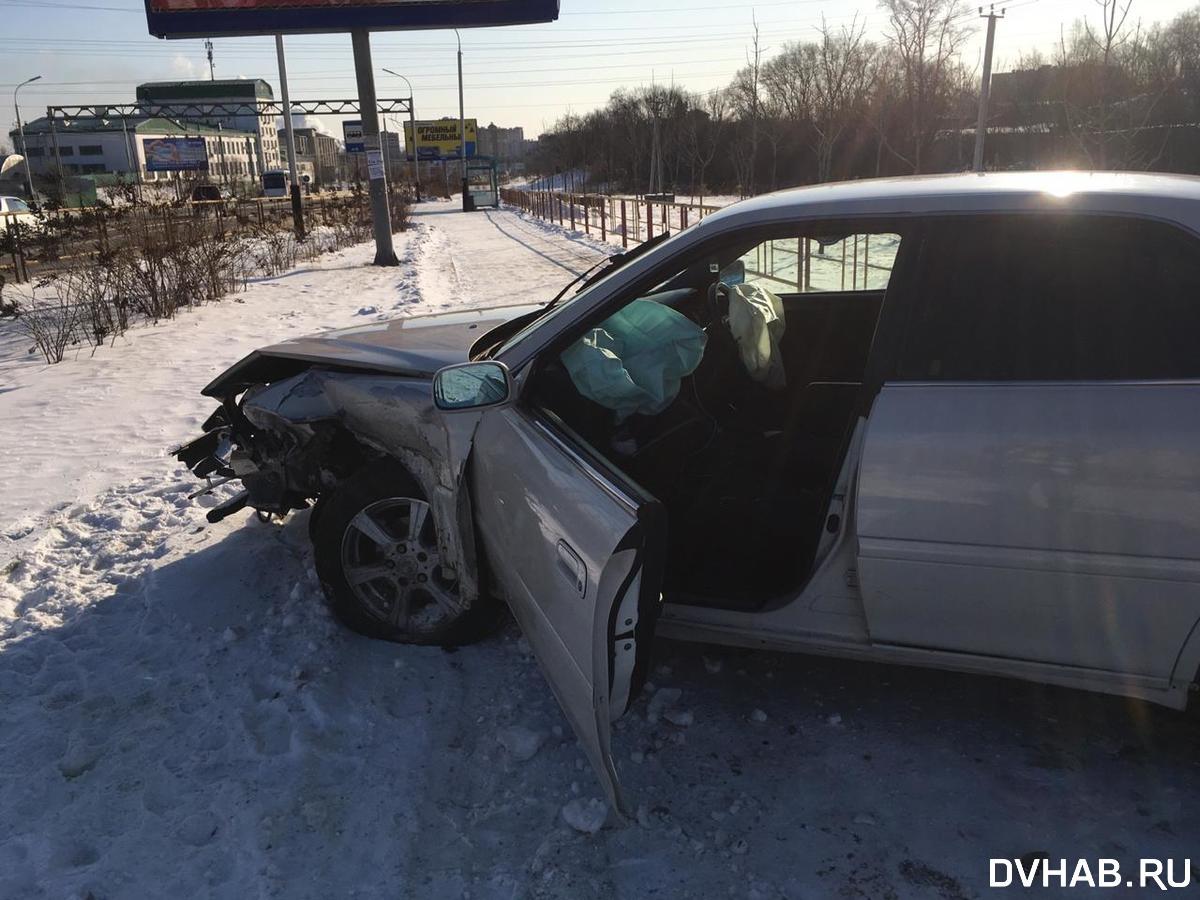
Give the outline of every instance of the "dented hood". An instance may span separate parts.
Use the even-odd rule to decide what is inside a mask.
[[[255,384],[277,380],[314,365],[354,371],[367,371],[430,378],[442,367],[466,361],[470,347],[489,330],[538,308],[539,304],[524,304],[400,318],[293,339],[256,350],[229,369],[204,389],[204,395],[217,396]]]

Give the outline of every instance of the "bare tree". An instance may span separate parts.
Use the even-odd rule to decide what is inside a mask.
[[[888,14],[887,37],[894,50],[901,69],[902,93],[908,116],[907,152],[902,154],[893,146],[892,151],[910,165],[914,173],[921,173],[927,152],[935,137],[941,120],[955,96],[961,78],[958,51],[971,30],[963,24],[966,11],[960,0],[880,0],[880,4]]]
[[[850,25],[834,31],[823,20],[818,43],[791,43],[765,67],[763,76],[768,96],[776,98],[789,118],[810,128],[817,166],[816,180],[822,182],[831,180],[834,150],[845,133],[862,116],[875,76],[873,62],[877,48],[865,39],[865,20],[861,25],[856,15]]]
[[[754,31],[752,46],[747,58],[748,65],[738,72],[729,88],[729,98],[737,117],[748,125],[746,137],[736,142],[732,150],[732,160],[739,179],[739,194],[743,196],[755,193],[756,181],[755,170],[759,147],[759,128],[762,115],[762,60],[763,52],[760,42],[760,33],[756,19],[752,18]]]
[[[699,194],[698,202],[702,205],[704,201],[707,172],[715,157],[728,121],[728,99],[725,91],[720,90],[693,97],[683,129],[683,141],[684,151],[692,167],[692,191]]]
[[[1056,62],[1061,76],[1061,99],[1064,125],[1089,167],[1101,169],[1120,168],[1151,168],[1162,155],[1169,132],[1164,128],[1151,135],[1151,125],[1160,104],[1178,76],[1178,71],[1151,46],[1161,44],[1161,38],[1151,41],[1139,22],[1129,20],[1134,0],[1095,0],[1100,12],[1098,22],[1087,20],[1076,22],[1069,36],[1061,35]]]

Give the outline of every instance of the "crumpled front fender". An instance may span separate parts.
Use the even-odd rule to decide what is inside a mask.
[[[258,428],[299,433],[312,432],[304,427],[334,420],[360,442],[400,462],[420,486],[431,507],[439,535],[443,560],[456,570],[464,603],[471,603],[480,593],[472,511],[463,476],[480,414],[457,412],[447,416],[434,407],[430,382],[426,379],[364,373],[310,370],[302,374],[247,393],[242,408],[247,419]]]

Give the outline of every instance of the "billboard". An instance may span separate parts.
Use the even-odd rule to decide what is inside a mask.
[[[173,137],[169,138],[143,138],[143,145],[147,172],[194,171],[207,171],[209,167],[206,140],[201,137]]]
[[[412,123],[406,122],[404,126],[406,154],[409,161],[413,161],[413,150],[416,149],[419,160],[424,161],[457,160],[461,155],[461,139],[460,120],[456,119],[424,120],[416,121],[417,134],[415,141],[412,132]],[[477,138],[477,119],[465,119],[468,158],[476,156]]]
[[[343,120],[344,143],[345,153],[361,153],[365,152],[365,144],[363,138],[363,128],[361,120]]]
[[[145,0],[149,33],[160,38],[186,38],[248,35],[346,32],[362,29],[374,31],[484,27],[550,22],[557,19],[559,0]]]

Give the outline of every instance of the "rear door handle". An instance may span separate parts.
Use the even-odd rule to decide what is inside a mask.
[[[558,540],[557,545],[557,564],[559,572],[572,586],[578,595],[583,598],[586,594],[587,572],[586,566],[581,557],[563,540]]]

